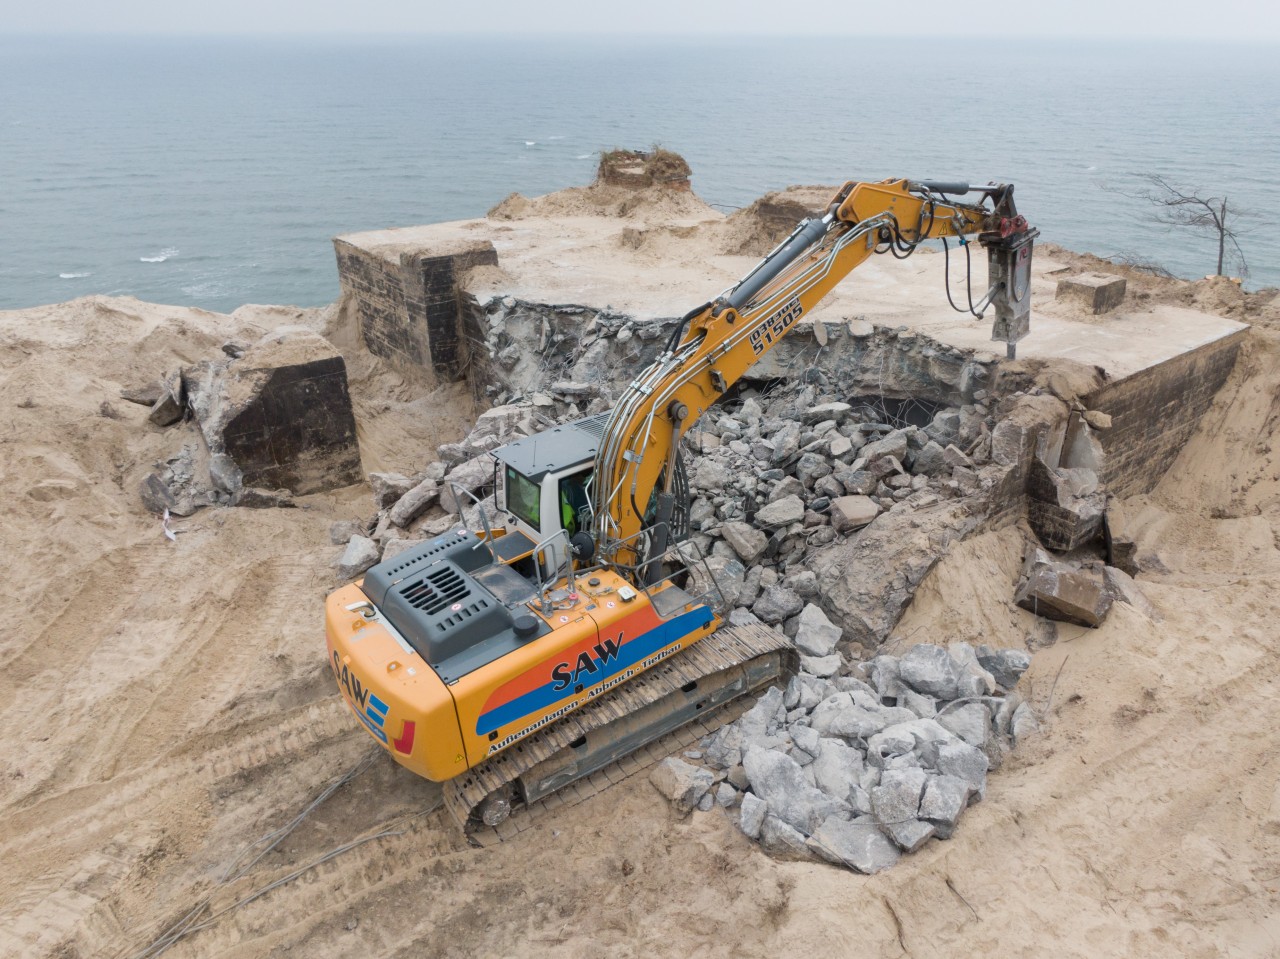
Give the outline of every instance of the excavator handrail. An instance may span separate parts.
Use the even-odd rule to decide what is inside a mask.
[[[560,570],[565,568],[565,579],[568,592],[572,594],[577,592],[575,572],[573,568],[572,546],[568,532],[562,528],[553,533],[534,546],[532,553],[533,563],[537,579],[539,604],[544,615],[549,614],[552,608],[551,602],[547,594],[549,586],[559,581]],[[556,568],[551,576],[545,580],[542,573],[543,561],[542,556],[548,547],[562,537],[564,541],[563,560]]]
[[[458,506],[458,514],[460,522],[465,529],[468,525],[463,504],[463,496],[470,498],[477,508],[485,531],[485,538],[472,546],[473,550],[478,549],[482,542],[487,545],[494,563],[503,564],[493,545],[494,538],[487,514],[480,499],[472,492],[454,481],[449,481],[448,485],[454,496],[454,501]]]

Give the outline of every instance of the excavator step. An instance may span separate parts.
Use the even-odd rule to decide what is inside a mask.
[[[737,716],[748,705],[747,695],[763,687],[785,681],[798,669],[798,653],[786,639],[768,627],[756,625],[723,628],[602,697],[443,785],[445,804],[473,844],[488,846],[534,827],[553,810],[578,803],[694,743]],[[496,805],[504,813],[509,803],[510,815],[493,825],[484,823],[485,813]]]

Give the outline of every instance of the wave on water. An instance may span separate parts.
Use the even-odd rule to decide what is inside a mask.
[[[167,248],[162,250],[154,256],[148,257],[140,257],[138,261],[146,263],[156,263],[163,262],[172,257],[177,256],[180,251],[175,248]]]
[[[590,159],[595,155],[590,153],[578,155],[574,158],[581,160]]]
[[[77,279],[92,276],[92,273],[88,272],[65,272],[59,274],[59,278],[64,279]]]
[[[537,145],[537,141],[524,141],[524,145],[527,147],[531,147]]]

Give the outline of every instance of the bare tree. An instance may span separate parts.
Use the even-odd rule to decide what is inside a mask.
[[[1218,244],[1217,275],[1222,275],[1229,248],[1239,263],[1241,276],[1248,276],[1248,265],[1238,241],[1239,231],[1235,221],[1248,215],[1230,206],[1227,197],[1204,197],[1173,185],[1157,174],[1134,174],[1150,184],[1147,188],[1134,192],[1129,192],[1115,188],[1106,188],[1122,195],[1149,202],[1158,208],[1154,215],[1157,221],[1172,226],[1187,226],[1212,232],[1216,236]]]

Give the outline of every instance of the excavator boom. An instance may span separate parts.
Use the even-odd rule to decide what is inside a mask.
[[[610,557],[634,553],[637,536],[644,527],[654,530],[648,558],[663,555],[669,545],[674,456],[681,436],[843,278],[877,251],[904,256],[925,240],[976,234],[989,250],[997,286],[991,298],[997,309],[997,337],[1012,344],[1025,333],[1030,301],[1025,281],[1029,276],[1032,231],[1014,209],[1011,185],[976,187],[982,198],[975,204],[946,200],[946,194],[976,192],[966,184],[890,180],[880,183],[845,183],[820,218],[807,220],[738,283],[711,302],[687,314],[666,352],[623,392],[609,421],[596,467],[595,533],[597,554]],[[1001,278],[1015,272],[1025,280],[1022,288]],[[660,485],[658,499],[650,516],[651,499]]]

